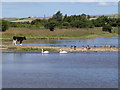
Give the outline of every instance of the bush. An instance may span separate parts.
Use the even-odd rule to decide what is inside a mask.
[[[56,22],[55,21],[51,21],[47,23],[43,26],[46,28],[50,30],[50,31],[54,31],[55,25],[56,27]]]
[[[107,31],[111,33],[112,31],[112,26],[108,25],[104,25],[106,26],[103,26],[102,31]]]
[[[67,29],[70,28],[70,24],[67,22],[63,22],[61,27],[59,28],[63,29]]]
[[[0,23],[0,31],[7,31],[5,30],[9,29],[9,22],[5,20],[2,20]]]

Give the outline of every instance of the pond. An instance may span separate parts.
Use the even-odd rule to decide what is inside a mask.
[[[77,39],[74,39],[70,40],[72,39],[67,40],[63,39],[65,40],[38,40],[31,43],[25,44],[23,45],[30,45],[45,46],[51,46],[66,47],[70,47],[72,45],[76,45],[74,46],[80,47],[90,45],[92,48],[95,44],[96,47],[99,47],[105,45],[110,45],[118,47],[118,37],[103,37],[101,38],[86,39],[79,39],[75,40]]]
[[[88,52],[72,53],[64,54],[54,53],[46,54],[42,54],[39,52],[30,52],[32,53],[26,52],[15,52],[17,53],[9,52],[3,52],[2,55],[3,56],[2,63],[3,71],[2,75],[3,75],[2,79],[3,83],[3,88],[117,88],[118,86],[118,53],[116,52]]]
[[[86,39],[76,39],[78,40],[74,39],[70,39],[56,40],[44,40],[46,39],[39,40],[41,39],[37,40],[29,40],[23,41],[23,45],[27,45],[40,46],[50,46],[65,47],[70,47],[72,45],[76,45],[74,46],[80,47],[90,45],[92,48],[95,44],[96,47],[99,47],[105,45],[110,45],[118,47],[118,37],[103,37],[101,38]],[[3,44],[8,44],[6,45],[10,44],[9,45],[13,43],[11,42],[6,42],[8,43],[3,42]]]

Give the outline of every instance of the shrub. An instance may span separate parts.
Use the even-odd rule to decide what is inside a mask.
[[[9,29],[9,22],[5,20],[1,20],[0,25],[0,31],[7,31],[5,30]]]
[[[103,26],[102,31],[107,31],[111,33],[112,31],[112,26],[108,25],[104,25],[106,26]]]
[[[54,31],[55,25],[56,27],[56,22],[55,21],[51,21],[47,23],[43,26],[46,28],[50,30],[50,31]]]

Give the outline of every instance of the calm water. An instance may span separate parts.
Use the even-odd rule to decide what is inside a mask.
[[[101,37],[103,38],[99,38],[87,39],[83,39],[73,40],[75,39],[71,40],[40,40],[34,41],[30,43],[30,42],[27,44],[23,44],[26,45],[32,45],[47,46],[55,46],[64,47],[65,46],[70,47],[72,45],[77,45],[75,46],[80,47],[90,45],[92,47],[95,45],[98,47],[105,45],[110,45],[119,47],[118,46],[118,37]]]
[[[52,53],[48,54],[34,53],[23,53],[17,52],[19,53],[3,53],[3,60],[2,58],[3,64],[3,88],[97,88],[117,88],[118,86],[118,53],[109,53],[105,52],[101,53],[93,53],[95,52],[90,53],[86,52],[78,53],[70,53],[66,54]]]
[[[69,47],[72,45],[77,45],[75,46],[80,47],[84,45],[85,46],[90,45],[92,47],[95,45],[98,47],[105,45],[119,46],[118,45],[118,37],[101,37],[103,38],[99,38],[87,39],[83,39],[73,40],[75,39],[69,40],[71,39],[67,40],[38,40],[32,41],[34,40],[30,41],[32,40],[28,41],[30,40],[23,41],[23,45],[32,45],[37,46],[35,45],[40,46],[53,46],[66,47],[64,46]],[[3,44],[7,44],[8,45],[12,44],[12,42],[3,42]]]

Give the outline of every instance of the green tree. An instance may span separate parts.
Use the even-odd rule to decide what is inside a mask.
[[[64,29],[68,29],[70,27],[70,23],[66,22],[63,22],[61,28]]]
[[[42,20],[40,19],[36,19],[32,21],[31,24],[32,25],[38,24],[42,22]]]
[[[9,22],[5,20],[1,20],[0,23],[0,31],[7,31],[5,30],[9,29]]]
[[[109,18],[106,16],[101,16],[99,17],[95,20],[93,20],[94,25],[97,27],[101,27],[105,25],[106,22],[108,25],[109,21]]]
[[[50,30],[50,31],[54,31],[55,25],[56,27],[56,22],[54,21],[50,21],[48,22],[43,26],[46,28]]]
[[[105,25],[102,27],[102,31],[109,31],[107,32],[112,33],[112,26],[110,25]]]
[[[116,22],[118,27],[120,27],[120,18],[118,18],[118,20]]]
[[[62,14],[59,10],[57,13],[53,15],[52,19],[58,21],[56,22],[61,22],[62,20],[63,15]]]
[[[80,28],[83,23],[84,22],[78,21],[80,20],[76,20],[72,22],[71,21],[71,26],[76,28]]]

